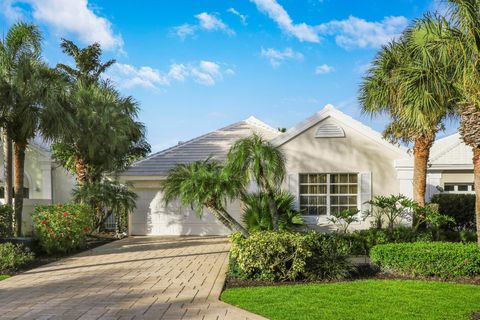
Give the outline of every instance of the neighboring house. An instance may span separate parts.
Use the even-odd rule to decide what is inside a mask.
[[[130,182],[139,196],[136,211],[129,217],[129,233],[133,235],[174,235],[193,234],[206,235],[229,234],[228,230],[206,212],[200,219],[191,209],[179,206],[177,202],[165,207],[160,187],[169,170],[179,163],[186,163],[211,157],[220,160],[224,160],[229,148],[234,142],[255,132],[282,149],[286,158],[287,175],[282,187],[295,195],[295,207],[303,210],[306,223],[313,229],[328,230],[334,228],[327,219],[332,212],[349,208],[357,208],[362,211],[369,209],[365,202],[378,195],[403,194],[412,197],[413,160],[407,148],[394,145],[383,139],[381,134],[329,105],[328,105],[320,111],[283,134],[252,117],[149,156],[137,162],[122,175],[122,180]],[[472,192],[473,180],[470,149],[460,142],[457,134],[437,141],[432,149],[428,177],[427,198],[438,192]],[[229,210],[236,219],[241,219],[241,204],[236,201],[229,204]],[[363,221],[352,225],[354,229],[369,228],[369,221]]]
[[[31,217],[34,205],[41,204],[64,203],[70,201],[72,192],[75,185],[75,181],[74,177],[58,164],[52,160],[50,149],[48,144],[37,138],[31,141],[26,151],[24,189],[23,230],[24,234],[30,234],[32,230],[32,221]],[[0,146],[0,202],[4,204],[4,177],[3,146]]]

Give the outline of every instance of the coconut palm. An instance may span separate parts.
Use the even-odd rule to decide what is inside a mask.
[[[227,163],[228,170],[231,176],[241,176],[245,188],[253,180],[261,190],[266,193],[268,197],[269,209],[272,219],[273,229],[278,230],[279,217],[277,207],[275,201],[275,195],[284,179],[286,170],[285,165],[285,158],[281,150],[256,134],[251,136],[237,141],[231,148],[228,154]]]
[[[431,147],[438,131],[442,129],[445,118],[452,114],[454,109],[456,93],[453,80],[456,69],[452,67],[447,58],[441,51],[434,50],[430,45],[431,38],[427,36],[427,30],[441,37],[445,32],[446,21],[436,16],[426,16],[416,22],[404,32],[401,38],[382,48],[373,62],[373,66],[363,80],[360,90],[360,101],[364,112],[374,115],[382,113],[388,115],[391,121],[384,132],[384,136],[393,142],[400,142],[413,143],[414,168],[413,177],[413,199],[423,207],[425,204],[426,181],[428,162]]]
[[[21,57],[27,55],[38,55],[41,49],[40,43],[41,37],[39,30],[35,25],[24,23],[17,23],[12,26],[7,33],[5,38],[0,41],[0,126],[5,127],[5,124],[12,107],[11,100],[12,79],[14,76],[17,68],[16,67]],[[4,149],[4,179],[5,203],[12,204],[12,195],[13,155],[12,157],[13,150],[12,141],[8,134],[7,130],[3,129],[2,137]]]
[[[462,54],[456,59],[451,59],[451,63],[461,68],[461,75],[458,79],[457,85],[459,90],[458,112],[460,116],[460,134],[465,144],[471,147],[473,152],[474,181],[476,197],[476,218],[478,243],[480,247],[480,98],[480,0],[447,0],[449,20],[451,29],[447,37],[439,38],[438,42],[440,47],[445,50],[445,54],[451,57],[458,53]]]
[[[246,238],[249,232],[227,212],[227,202],[237,198],[241,192],[243,187],[240,179],[235,176],[231,176],[227,173],[222,164],[211,159],[185,164],[179,164],[169,171],[166,179],[162,184],[161,191],[162,189],[164,202],[168,204],[177,199],[181,205],[190,207],[201,217],[205,208],[221,222],[226,227],[232,231],[240,231]]]

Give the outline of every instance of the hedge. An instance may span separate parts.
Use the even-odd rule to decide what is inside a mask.
[[[461,243],[433,242],[419,242],[415,243],[405,243],[378,245],[372,248],[370,252],[370,259],[383,270],[404,275],[421,276],[435,276],[443,278],[462,277],[466,277],[480,275],[480,248],[474,243],[465,244]]]
[[[29,248],[22,245],[8,242],[0,244],[0,273],[7,273],[33,261],[34,259],[34,255]]]
[[[230,256],[230,275],[237,278],[276,281],[312,280],[335,279],[347,276],[351,268],[347,260],[349,246],[343,239],[332,235],[314,232],[302,233],[280,232],[259,232],[251,234],[248,238],[244,238],[238,233],[231,235],[232,246]]]

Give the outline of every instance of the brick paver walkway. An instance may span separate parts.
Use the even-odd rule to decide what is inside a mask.
[[[217,237],[184,237],[172,238],[138,237],[117,241],[57,262],[34,269],[0,282],[0,319],[56,319],[81,320],[100,319],[104,320],[137,319],[223,319],[227,320],[246,319],[264,319],[217,300],[222,290],[227,265],[229,244],[225,238]]]

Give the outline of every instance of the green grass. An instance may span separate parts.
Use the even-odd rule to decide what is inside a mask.
[[[10,277],[11,276],[5,275],[1,275],[0,273],[0,281],[3,280],[4,280]]]
[[[367,280],[363,281],[342,282],[326,284],[291,285],[283,286],[227,289],[220,298],[226,302],[273,320],[318,319],[380,319],[384,320],[393,319],[469,319],[472,312],[480,310],[480,286],[440,282],[397,280]]]

